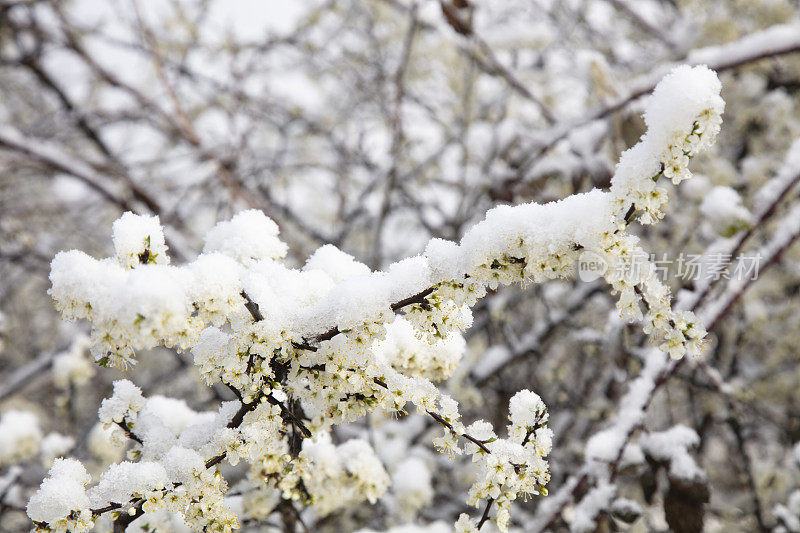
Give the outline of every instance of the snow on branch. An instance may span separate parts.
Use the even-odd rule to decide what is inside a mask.
[[[738,40],[724,45],[699,48],[689,52],[684,62],[691,65],[704,66],[719,72],[725,71],[765,59],[794,53],[800,50],[800,27],[796,23],[776,26],[745,36]],[[538,143],[526,160],[526,167],[531,168],[545,153],[576,130],[598,120],[611,116],[652,91],[662,79],[666,75],[676,66],[670,62],[657,66],[648,73],[638,77],[632,81],[627,92],[615,100],[592,110],[579,119],[556,124],[544,132],[541,136],[543,142]]]
[[[622,466],[643,460],[642,451],[654,450],[653,445],[664,443],[663,437],[644,436],[637,445],[630,443],[635,431],[643,426],[644,417],[657,391],[678,369],[685,360],[669,361],[657,350],[650,349],[643,352],[641,356],[645,364],[638,377],[629,384],[627,391],[619,400],[616,415],[608,427],[594,434],[586,443],[585,452],[586,463],[578,474],[569,478],[558,492],[553,495],[546,504],[539,507],[532,531],[546,531],[575,496],[578,487],[601,485],[614,478]],[[757,191],[753,227],[733,238],[720,238],[710,244],[703,258],[704,264],[714,264],[717,256],[734,258],[756,229],[764,225],[781,203],[800,180],[800,139],[792,144],[779,171]],[[675,308],[695,310],[710,332],[757,278],[731,279],[713,300],[708,299],[717,280],[711,276],[701,277],[694,290],[681,293],[675,304]],[[778,222],[772,236],[753,255],[759,258],[761,273],[777,262],[783,252],[800,238],[800,208],[794,206],[788,210]],[[677,468],[673,475],[689,479],[700,479],[703,474],[688,454],[687,447],[694,446],[696,433],[684,427],[675,427],[661,434],[673,436],[669,446],[659,446],[662,459],[671,459],[670,468]],[[699,360],[698,365],[708,374],[713,385],[725,394],[731,395],[717,372]]]
[[[98,260],[76,250],[58,253],[52,263],[50,292],[64,318],[90,320],[94,355],[99,364],[126,367],[135,363],[136,352],[161,345],[191,352],[204,382],[229,386],[239,401],[224,403],[216,413],[196,413],[173,399],[143,397],[135,384],[121,380],[99,411],[101,422],[132,442],[135,461],[113,465],[91,489],[79,463],[58,462],[27,510],[41,530],[84,531],[101,513],[116,513],[120,529],[145,512],[161,509],[178,510],[198,529],[221,532],[237,526],[239,517],[224,505],[225,483],[216,467],[222,460],[247,462],[253,498],[277,492],[282,499],[313,505],[324,514],[352,501],[376,500],[387,490],[389,479],[367,442],[353,441],[335,447],[328,439],[331,427],[360,418],[374,410],[403,411],[409,403],[438,422],[444,431],[433,443],[446,454],[471,454],[480,471],[467,499],[471,506],[486,502],[479,521],[463,515],[456,524],[457,531],[477,531],[491,516],[502,530],[508,529],[510,504],[520,495],[546,494],[552,434],[545,405],[532,391],[519,391],[511,400],[507,437],[500,437],[487,421],[463,422],[456,401],[442,394],[433,382],[450,377],[465,349],[461,333],[472,324],[471,307],[491,289],[508,284],[571,277],[582,254],[590,254],[608,266],[602,276],[619,295],[618,307],[625,318],[643,321],[645,330],[674,358],[700,351],[705,331],[692,312],[672,310],[669,291],[657,278],[637,239],[626,231],[630,223],[657,224],[668,197],[657,181],[664,177],[676,184],[690,177],[688,161],[715,141],[724,107],[716,74],[705,67],[678,67],[657,86],[644,114],[648,130],[639,143],[622,155],[609,191],[596,190],[551,203],[495,207],[457,243],[434,238],[422,253],[375,272],[333,246],[322,247],[298,270],[281,263],[287,251],[274,223],[257,210],[244,211],[208,232],[202,255],[190,263],[172,266],[158,218],[126,214],[113,225],[115,256]],[[68,501],[59,496],[67,485],[72,493]]]
[[[688,62],[694,64],[706,64],[716,69],[725,69],[755,60],[784,54],[800,50],[800,27],[796,24],[784,24],[773,26],[764,30],[747,35],[738,40],[718,46],[712,46],[695,50],[688,55]]]

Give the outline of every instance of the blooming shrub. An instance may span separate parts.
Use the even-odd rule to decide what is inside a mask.
[[[40,531],[87,531],[99,516],[110,513],[121,528],[145,514],[168,510],[182,514],[189,526],[201,531],[230,531],[250,516],[266,516],[283,499],[313,506],[321,516],[358,501],[375,501],[387,492],[391,479],[368,442],[354,439],[335,446],[328,431],[373,412],[404,412],[410,405],[442,426],[434,447],[448,455],[468,454],[478,469],[466,503],[485,507],[481,517],[459,516],[456,531],[478,531],[490,517],[505,532],[514,499],[547,493],[552,436],[547,408],[535,393],[523,389],[510,398],[507,431],[498,433],[486,420],[463,421],[456,401],[438,390],[436,383],[453,375],[464,349],[461,333],[472,324],[471,306],[497,286],[571,277],[581,253],[593,253],[608,264],[604,277],[618,295],[618,308],[624,318],[642,322],[644,331],[675,359],[700,352],[706,330],[692,312],[672,310],[669,291],[646,260],[631,276],[616,265],[640,262],[644,252],[627,229],[634,221],[649,225],[659,222],[668,194],[657,184],[662,177],[677,184],[689,177],[689,159],[712,144],[720,127],[723,106],[717,74],[705,67],[677,67],[656,87],[644,115],[648,130],[636,146],[623,153],[608,191],[595,190],[543,205],[496,206],[457,243],[434,238],[421,255],[396,262],[383,271],[373,271],[331,245],[319,249],[300,270],[282,263],[288,247],[279,239],[277,225],[259,211],[249,209],[218,225],[207,234],[202,255],[187,264],[172,265],[158,218],[125,213],[113,226],[115,256],[98,260],[78,250],[59,253],[52,262],[50,293],[64,318],[90,321],[93,358],[102,366],[130,367],[140,351],[163,345],[192,355],[204,384],[226,386],[238,399],[222,403],[215,412],[196,412],[181,402],[157,396],[147,398],[128,380],[116,381],[113,395],[102,402],[98,415],[105,429],[112,428],[116,442],[133,441],[127,460],[110,466],[93,485],[83,465],[74,459],[56,459],[39,491],[30,500],[27,513]],[[228,487],[218,468],[223,461],[248,464],[241,514],[233,511],[225,497]]]

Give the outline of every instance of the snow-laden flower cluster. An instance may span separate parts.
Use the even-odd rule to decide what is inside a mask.
[[[747,208],[742,205],[742,198],[733,188],[726,186],[717,186],[710,190],[703,200],[700,206],[700,211],[717,233],[724,237],[729,237],[742,230],[750,228],[753,222],[753,216]]]
[[[28,504],[27,511],[28,515],[40,529],[45,529],[61,533],[71,532],[76,533],[88,531],[94,524],[92,513],[89,507],[89,497],[86,491],[86,485],[92,480],[83,465],[79,461],[72,459],[56,459],[49,471],[39,490],[33,495]]]
[[[30,460],[38,455],[41,462],[44,466],[49,468],[57,457],[61,457],[67,454],[75,444],[75,439],[53,432],[43,435],[38,418],[33,412],[11,409],[0,415],[0,466],[8,465]]]
[[[430,341],[420,339],[412,325],[399,316],[392,322],[386,325],[385,339],[375,344],[375,350],[377,357],[385,359],[395,368],[407,375],[423,377],[435,381],[442,381],[452,376],[466,349],[466,345],[462,336],[455,331],[443,339],[434,339]]]
[[[114,383],[113,397],[104,399],[98,412],[99,420],[108,427],[112,424],[125,425],[131,424],[131,422],[144,407],[145,401],[140,389],[130,381],[126,380],[119,380]]]
[[[409,457],[397,466],[391,476],[391,488],[399,506],[399,515],[410,519],[416,516],[419,510],[429,504],[434,495],[431,479],[431,471],[422,459],[415,457]]]
[[[91,362],[87,357],[88,352],[91,344],[89,338],[84,335],[80,335],[75,338],[68,350],[55,356],[52,365],[52,370],[54,383],[59,389],[66,390],[73,386],[77,387],[86,385],[94,375],[95,369]]]
[[[32,412],[17,410],[8,410],[0,416],[0,465],[7,465],[31,458],[39,452],[39,448],[43,437],[37,416]]]
[[[133,268],[140,264],[168,264],[170,259],[167,253],[167,248],[159,219],[155,216],[138,216],[127,211],[113,225],[113,240],[116,258],[120,265],[125,268]]]
[[[478,507],[482,499],[496,506],[495,521],[501,530],[506,531],[509,525],[511,504],[520,496],[524,498],[540,494],[548,494],[545,486],[550,479],[549,466],[545,459],[552,449],[552,431],[548,428],[549,416],[545,405],[535,393],[523,389],[510,399],[509,412],[508,439],[501,439],[495,434],[490,423],[480,420],[465,427],[460,420],[455,401],[446,397],[442,399],[441,417],[446,421],[446,433],[435,441],[436,445],[447,452],[471,454],[480,471],[478,478],[469,491],[468,504]],[[469,435],[464,448],[458,447],[457,436]],[[468,519],[460,518],[460,527],[470,530]]]
[[[56,458],[63,457],[75,446],[76,442],[72,437],[66,436],[56,432],[51,432],[42,439],[40,447],[40,458],[42,463],[48,467],[52,466]]]
[[[723,105],[716,75],[705,67],[680,67],[657,87],[645,114],[649,132],[621,158],[609,192],[596,190],[551,203],[496,207],[457,243],[434,238],[423,253],[375,272],[333,246],[322,247],[299,269],[289,268],[280,261],[286,252],[276,225],[259,211],[245,211],[207,233],[202,255],[186,265],[170,265],[161,229],[155,218],[127,214],[114,224],[115,257],[97,260],[79,251],[60,252],[52,262],[51,293],[64,317],[92,321],[93,354],[101,365],[132,365],[136,351],[162,345],[191,351],[205,384],[221,383],[235,392],[238,401],[223,403],[218,412],[196,413],[181,402],[160,397],[145,398],[132,383],[121,380],[99,410],[99,419],[121,439],[133,441],[127,462],[112,466],[90,492],[92,508],[73,506],[67,515],[44,512],[55,492],[41,489],[28,509],[44,529],[56,527],[49,521],[81,520],[110,511],[132,515],[167,509],[177,511],[195,528],[213,531],[236,527],[236,516],[223,499],[226,487],[216,468],[222,460],[249,464],[245,510],[286,501],[314,505],[320,513],[331,512],[342,501],[373,501],[385,493],[391,479],[365,441],[336,444],[327,440],[327,429],[376,411],[403,412],[411,405],[440,424],[445,432],[434,443],[444,454],[470,454],[480,473],[467,498],[475,506],[483,499],[500,529],[508,528],[510,504],[518,497],[545,493],[550,472],[545,457],[552,447],[546,407],[534,393],[522,390],[511,401],[507,438],[500,438],[486,421],[463,424],[456,401],[440,393],[434,382],[451,376],[465,348],[461,332],[472,324],[471,307],[491,289],[516,282],[539,282],[573,275],[579,254],[591,251],[609,263],[604,277],[620,295],[619,307],[625,316],[645,321],[645,328],[675,358],[698,350],[705,331],[693,315],[672,311],[668,289],[655,277],[648,261],[635,273],[622,275],[615,265],[636,266],[644,253],[626,226],[636,219],[647,224],[658,222],[666,193],[654,184],[663,175],[677,182],[688,177],[688,159],[711,144],[718,129]],[[462,516],[456,529],[469,532],[483,525]],[[138,481],[124,486],[113,479],[122,475]]]
[[[322,516],[364,500],[373,503],[386,492],[390,482],[389,476],[370,445],[365,440],[353,439],[336,446],[332,443],[328,434],[323,434],[315,440],[305,440],[300,457],[300,468],[305,487],[318,514]]]
[[[617,167],[612,184],[611,193],[615,197],[617,222],[627,224],[630,220],[631,206],[639,212],[638,219],[643,224],[654,224],[663,217],[662,207],[668,199],[666,190],[657,186],[658,179],[663,176],[676,185],[692,176],[688,168],[689,160],[713,144],[720,129],[724,102],[720,96],[721,85],[715,73],[704,66],[694,67],[682,66],[675,69],[658,84],[647,107],[644,117],[648,130],[639,143],[624,153]]]
[[[88,435],[87,446],[90,453],[102,464],[111,464],[119,461],[124,453],[124,448],[117,443],[114,438],[114,430],[110,427],[105,428],[103,423],[98,422],[91,430]]]

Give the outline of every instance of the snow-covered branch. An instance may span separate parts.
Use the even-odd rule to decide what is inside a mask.
[[[660,221],[667,193],[656,185],[660,177],[678,183],[689,177],[689,159],[712,144],[719,128],[723,106],[715,73],[703,67],[678,67],[656,89],[644,117],[649,129],[637,145],[622,155],[609,192],[597,190],[545,205],[529,204],[494,208],[457,243],[434,238],[422,254],[374,272],[329,244],[316,251],[299,271],[285,267],[281,260],[288,252],[274,223],[257,210],[244,211],[208,232],[202,255],[186,265],[172,266],[158,218],[127,213],[113,225],[115,257],[98,260],[78,251],[62,252],[52,261],[51,293],[64,317],[91,321],[93,352],[99,364],[126,367],[135,363],[135,352],[163,345],[191,353],[206,385],[221,382],[233,390],[239,401],[224,403],[216,414],[187,411],[180,426],[169,423],[164,410],[178,407],[158,398],[145,399],[134,384],[121,380],[99,411],[100,420],[133,441],[136,461],[112,466],[87,493],[83,488],[89,481],[83,467],[73,460],[58,461],[28,507],[29,516],[42,528],[84,530],[101,513],[126,511],[116,521],[123,526],[147,510],[175,507],[197,528],[222,531],[236,525],[238,519],[222,502],[227,486],[215,468],[224,458],[233,465],[243,458],[250,467],[248,478],[256,486],[265,481],[285,499],[304,501],[326,514],[346,500],[329,500],[338,483],[349,487],[353,498],[373,501],[387,489],[386,476],[365,442],[351,441],[323,454],[339,454],[348,475],[340,480],[320,463],[330,429],[376,410],[401,411],[410,403],[442,425],[445,433],[433,442],[445,454],[471,454],[480,471],[467,500],[473,506],[486,499],[484,514],[478,522],[462,515],[455,527],[461,531],[474,531],[485,523],[492,508],[497,526],[507,529],[511,503],[520,494],[546,493],[551,436],[545,406],[533,392],[521,391],[511,399],[507,438],[500,438],[486,421],[464,425],[456,403],[430,380],[450,377],[464,349],[458,337],[472,323],[471,307],[497,285],[571,277],[580,254],[592,254],[609,264],[604,277],[620,295],[619,307],[625,317],[644,321],[644,328],[674,357],[699,351],[705,330],[691,313],[672,311],[668,292],[642,257],[636,239],[625,230],[635,220],[647,225]],[[406,358],[402,347],[421,339],[432,347],[426,357]],[[73,495],[69,503],[57,497],[68,484]],[[620,263],[638,266],[633,273],[621,274]]]

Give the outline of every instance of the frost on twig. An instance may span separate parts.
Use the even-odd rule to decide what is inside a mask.
[[[630,223],[655,224],[662,216],[667,192],[657,184],[662,177],[676,184],[689,177],[688,160],[711,145],[719,129],[723,107],[717,76],[705,67],[678,67],[658,85],[644,115],[648,130],[640,142],[622,155],[609,191],[596,190],[551,203],[496,207],[457,243],[434,238],[422,253],[375,272],[332,246],[320,248],[301,269],[290,269],[281,262],[287,251],[274,223],[257,210],[245,211],[211,229],[196,261],[171,266],[158,219],[125,214],[114,226],[115,257],[97,260],[79,251],[62,252],[52,261],[51,294],[65,318],[90,320],[94,355],[99,364],[125,367],[135,363],[135,352],[161,345],[191,352],[205,384],[224,383],[239,399],[222,405],[217,413],[197,413],[158,397],[144,398],[134,384],[122,380],[100,409],[100,421],[134,443],[130,461],[112,466],[83,497],[78,489],[89,481],[59,461],[27,509],[41,529],[82,531],[101,513],[121,513],[116,523],[124,525],[144,513],[164,509],[180,511],[197,530],[224,531],[237,526],[239,518],[225,504],[226,484],[216,467],[223,460],[248,463],[247,500],[277,506],[281,499],[309,504],[324,514],[350,502],[377,499],[385,492],[390,479],[365,441],[334,445],[327,440],[330,428],[376,411],[403,411],[409,403],[438,422],[444,431],[434,442],[445,454],[470,454],[480,470],[467,499],[472,506],[486,505],[479,521],[463,515],[455,526],[460,531],[476,531],[491,516],[503,531],[508,527],[510,503],[520,496],[546,494],[551,437],[546,406],[532,391],[520,391],[511,400],[507,437],[500,437],[486,421],[462,422],[456,401],[440,393],[434,382],[450,377],[464,352],[461,332],[472,324],[471,307],[490,290],[502,284],[537,282],[573,276],[579,255],[590,252],[608,265],[603,277],[619,295],[619,308],[624,317],[643,321],[645,330],[673,357],[699,352],[705,331],[692,313],[672,310],[669,291],[656,277],[636,238],[626,231]],[[69,501],[58,500],[59,488],[68,484],[77,492]],[[175,425],[176,408],[185,422]]]

